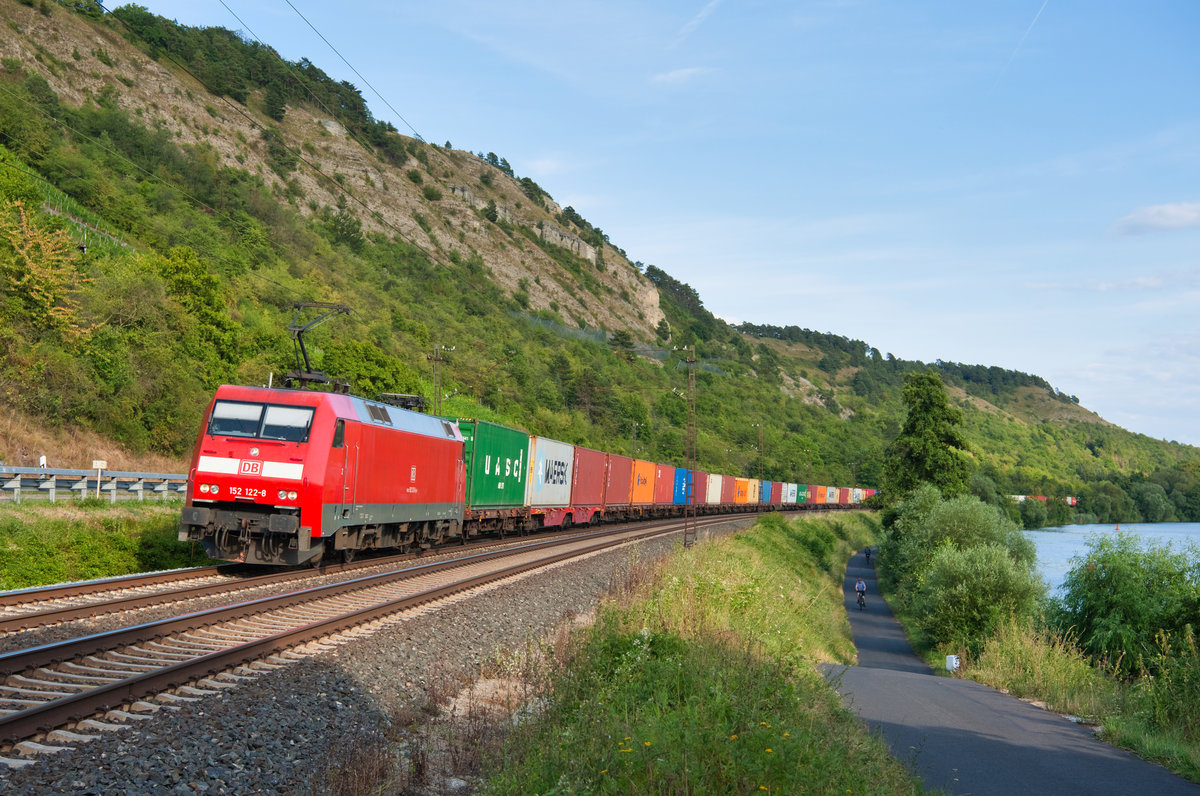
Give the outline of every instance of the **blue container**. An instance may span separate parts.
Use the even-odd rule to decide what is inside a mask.
[[[771,501],[772,481],[763,480],[761,483],[761,487],[759,501],[760,504],[769,504]]]
[[[686,505],[688,501],[688,485],[689,471],[683,468],[676,467],[675,471],[672,498],[672,503],[676,505]]]

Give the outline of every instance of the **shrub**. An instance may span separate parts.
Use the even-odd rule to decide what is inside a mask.
[[[978,654],[986,638],[996,631],[1002,621],[1012,616],[1028,616],[1034,609],[1042,587],[1029,568],[1014,560],[1006,547],[995,544],[983,544],[960,549],[947,542],[937,549],[913,603],[918,625],[934,645],[951,644],[966,650],[972,656]]]
[[[422,194],[424,198],[430,201],[438,201],[442,199],[443,195],[442,191],[435,186],[431,185],[425,185],[422,189]]]
[[[1162,631],[1181,634],[1189,622],[1194,620],[1200,607],[1200,562],[1195,547],[1183,552],[1123,532],[1092,538],[1087,553],[1075,558],[1064,582],[1063,595],[1055,604],[1055,622],[1059,628],[1073,628],[1077,634],[1081,648],[1096,659],[1107,659],[1119,672],[1136,674],[1152,669],[1158,646],[1156,636]]]

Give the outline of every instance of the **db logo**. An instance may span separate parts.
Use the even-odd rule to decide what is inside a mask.
[[[240,467],[240,474],[247,475],[261,475],[262,462],[257,460],[242,460]]]

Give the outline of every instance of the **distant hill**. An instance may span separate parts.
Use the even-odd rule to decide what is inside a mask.
[[[319,327],[306,340],[316,366],[364,393],[420,392],[445,413],[486,417],[569,441],[682,464],[687,425],[685,346],[696,345],[698,450],[701,468],[785,480],[878,486],[882,452],[904,418],[899,394],[905,372],[931,367],[939,372],[962,409],[978,473],[1007,494],[1085,495],[1113,484],[1140,517],[1147,513],[1133,496],[1140,481],[1159,483],[1179,516],[1200,508],[1200,450],[1129,433],[1102,420],[1037,376],[985,366],[898,361],[866,343],[803,328],[802,309],[795,326],[730,325],[709,313],[697,291],[660,268],[635,262],[594,223],[555,202],[547,188],[517,174],[504,157],[416,140],[375,119],[355,86],[332,79],[312,62],[287,63],[270,48],[225,30],[181,27],[132,5],[105,14],[95,3],[0,0],[0,158],[0,396],[13,419],[0,430],[0,460],[21,465],[54,444],[65,466],[87,465],[98,446],[111,445],[108,459],[183,464],[207,400],[220,382],[265,383],[296,366],[288,329],[299,302],[341,302],[355,311]]]

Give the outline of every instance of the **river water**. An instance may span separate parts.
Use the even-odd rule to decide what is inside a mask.
[[[1114,534],[1118,526],[1111,524],[1090,524],[1086,525],[1070,525],[1024,532],[1034,543],[1037,549],[1037,563],[1039,572],[1049,585],[1053,594],[1059,589],[1072,566],[1071,559],[1087,552],[1089,539],[1097,535]],[[1177,550],[1191,542],[1200,547],[1200,523],[1131,523],[1119,525],[1119,530],[1160,543],[1171,543]]]

